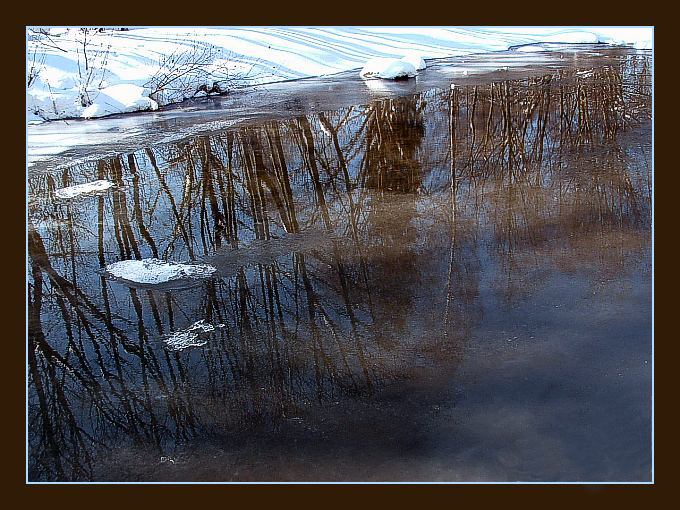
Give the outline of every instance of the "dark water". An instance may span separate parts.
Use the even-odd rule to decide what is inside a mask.
[[[129,153],[56,169],[42,168],[29,172],[28,480],[203,481],[647,481],[651,479],[651,58],[646,54],[619,52],[613,56],[514,79],[496,79],[408,92],[342,108],[261,119],[233,128],[172,143],[142,146]],[[182,286],[137,287],[107,278],[101,268],[117,260],[151,258],[212,264],[217,276]],[[165,346],[167,336],[200,320],[219,327],[200,336],[205,345],[177,351]],[[54,196],[56,188],[105,178],[116,185],[105,193],[61,201]]]

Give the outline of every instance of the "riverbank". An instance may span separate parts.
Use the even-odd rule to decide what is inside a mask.
[[[371,58],[414,55],[430,59],[494,52],[539,43],[603,43],[651,50],[653,34],[652,27],[460,27],[446,28],[424,27],[224,27],[195,28],[164,27],[125,29],[101,28],[51,28],[29,27],[27,31],[27,122],[63,119],[101,117],[119,113],[153,110],[192,98],[225,93],[251,86],[357,70]]]
[[[427,69],[419,73],[417,79],[399,82],[380,80],[363,80],[354,72],[345,72],[326,77],[317,77],[246,88],[228,95],[199,98],[163,108],[152,113],[144,112],[110,116],[96,121],[68,120],[41,123],[27,126],[27,160],[29,171],[50,171],[109,155],[123,154],[138,147],[174,143],[200,135],[207,135],[237,126],[259,121],[332,110],[359,104],[366,104],[377,99],[402,96],[435,89],[449,89],[452,83],[460,86],[480,84],[502,79],[519,79],[557,70],[590,69],[594,66],[614,65],[623,54],[649,54],[647,50],[633,50],[602,45],[551,44],[549,52],[542,46],[523,47],[523,51],[508,51],[430,60]]]

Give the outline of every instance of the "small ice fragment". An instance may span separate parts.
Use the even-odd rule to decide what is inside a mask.
[[[106,191],[108,189],[114,185],[111,182],[106,180],[98,180],[96,181],[70,186],[58,189],[55,192],[55,196],[60,199],[71,199],[81,195]]]
[[[139,260],[125,260],[110,264],[106,266],[107,273],[114,277],[141,284],[159,284],[185,278],[205,278],[209,277],[216,272],[216,268],[212,266],[203,264],[188,264],[172,262],[168,262],[153,258]]]
[[[185,329],[177,331],[165,337],[163,340],[165,344],[169,349],[177,351],[183,350],[190,347],[199,347],[203,346],[207,343],[207,339],[201,336],[202,334],[214,332],[216,327],[208,323],[203,318]]]

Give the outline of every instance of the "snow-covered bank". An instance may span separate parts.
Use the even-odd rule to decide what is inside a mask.
[[[245,86],[329,74],[362,68],[368,60],[376,58],[401,58],[407,55],[418,55],[428,59],[504,50],[514,46],[544,42],[587,43],[603,43],[632,46],[640,49],[652,47],[652,27],[550,27],[546,28],[528,27],[233,27],[189,28],[166,27],[122,30],[27,28],[27,121],[81,117],[90,118],[131,111],[151,110],[195,96],[222,92]]]

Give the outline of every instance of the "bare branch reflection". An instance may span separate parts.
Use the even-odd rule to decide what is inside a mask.
[[[341,399],[366,398],[389,383],[455,360],[484,312],[479,298],[482,267],[495,265],[492,287],[510,307],[544,283],[550,271],[585,272],[596,266],[613,274],[624,272],[648,250],[651,192],[649,144],[625,137],[650,118],[651,96],[648,58],[630,57],[618,66],[551,73],[541,77],[440,90],[285,120],[258,123],[173,145],[144,148],[129,154],[29,178],[28,288],[29,478],[33,480],[84,480],[98,477],[96,464],[122,445],[142,447],[166,457],[193,440],[257,430],[273,433],[308,406],[328,406]],[[194,287],[181,289],[138,289],[107,280],[101,269],[112,261],[149,258],[212,262],[219,276]],[[162,338],[201,319],[218,326],[204,347],[177,352],[166,348]],[[106,178],[116,185],[109,194],[62,202],[53,195],[56,187]]]

